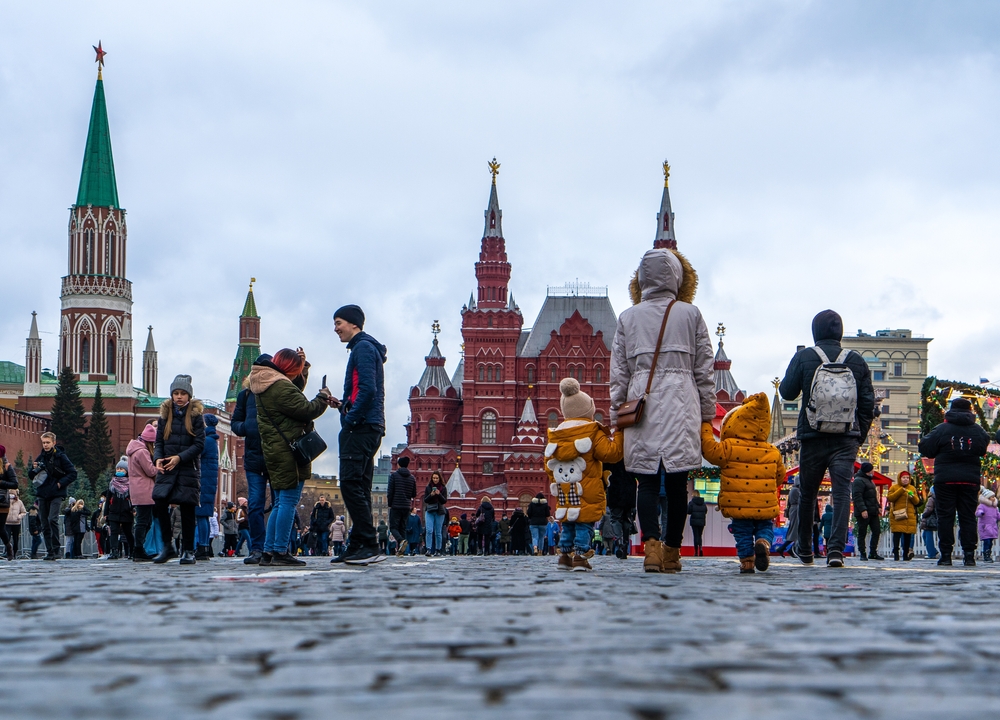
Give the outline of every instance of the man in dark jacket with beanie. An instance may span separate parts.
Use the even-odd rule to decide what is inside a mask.
[[[235,435],[244,438],[243,465],[247,480],[248,491],[247,518],[250,537],[250,551],[248,557],[243,560],[245,564],[259,564],[262,556],[266,532],[264,512],[267,489],[267,475],[259,431],[255,396],[244,382],[245,387],[238,394],[231,422],[231,427]],[[270,361],[272,356],[263,353],[254,363],[258,364]]]
[[[364,565],[383,560],[372,518],[372,500],[371,495],[374,467],[374,457],[385,433],[384,404],[384,364],[386,360],[386,348],[362,330],[366,317],[358,305],[347,305],[337,310],[334,316],[335,332],[351,353],[347,364],[343,396],[341,400],[331,399],[331,406],[340,408],[342,428],[339,438],[340,478],[343,500],[352,521],[350,540],[343,553],[330,562]]]
[[[823,363],[817,348],[834,364],[842,354],[843,321],[839,314],[829,309],[814,316],[811,329],[816,346],[798,351],[789,364],[779,390],[785,400],[792,401],[802,395],[796,434],[800,442],[800,496],[798,552],[803,564],[813,564],[812,523],[805,520],[814,516],[818,490],[825,473],[829,470],[831,479],[834,516],[826,563],[831,567],[843,567],[843,553],[847,542],[851,497],[851,479],[860,442],[866,437],[874,417],[875,396],[868,365],[858,353],[849,350],[840,361],[853,373],[856,389],[856,404],[853,422],[841,432],[829,432],[811,427],[807,410],[810,403],[813,378]]]
[[[885,560],[878,554],[877,549],[880,537],[880,508],[877,490],[873,480],[874,466],[869,462],[863,462],[853,479],[852,492],[855,521],[856,546],[861,560]],[[865,539],[869,529],[871,533],[870,552],[866,552]]]
[[[38,506],[38,514],[41,520],[46,548],[44,560],[55,561],[60,556],[59,530],[59,511],[61,503],[67,496],[67,488],[77,480],[77,471],[62,447],[56,445],[57,439],[53,433],[47,431],[41,435],[42,453],[36,458],[28,472],[29,479],[36,482],[35,492]],[[35,478],[42,478],[39,483]]]
[[[988,433],[978,424],[970,401],[963,397],[953,399],[949,411],[945,413],[945,422],[938,425],[920,441],[918,446],[921,456],[934,460],[934,490],[938,523],[939,543],[941,554],[937,565],[951,565],[954,546],[954,523],[957,509],[960,537],[966,566],[974,566],[978,534],[975,514],[981,485],[981,458],[986,454],[990,439]]]
[[[412,502],[418,492],[415,479],[408,469],[410,457],[400,457],[397,462],[398,469],[391,474],[388,481],[386,500],[389,510],[389,530],[397,544],[397,556],[405,555],[408,543],[406,536],[408,519],[412,506]]]

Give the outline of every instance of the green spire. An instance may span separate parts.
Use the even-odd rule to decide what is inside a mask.
[[[120,208],[113,162],[109,125],[102,77],[99,71],[95,91],[76,206],[89,205]]]
[[[247,295],[244,308],[241,314],[241,318],[257,318],[258,316],[253,293],[253,284],[256,278],[252,278],[250,288]]]

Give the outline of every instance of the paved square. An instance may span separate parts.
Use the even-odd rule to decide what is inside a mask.
[[[1000,658],[1000,622],[996,614],[1000,568],[938,570],[931,560],[863,564],[851,558],[843,571],[778,560],[767,573],[740,577],[735,559],[689,558],[681,575],[643,575],[639,559],[596,558],[594,574],[558,573],[552,557],[393,559],[365,569],[335,568],[319,557],[301,571],[245,567],[240,560],[215,559],[192,568],[113,561],[12,562],[2,567],[5,659],[0,705],[7,718],[205,717],[210,718],[547,718],[565,716],[643,720],[693,718],[987,718],[1000,712],[995,662]]]

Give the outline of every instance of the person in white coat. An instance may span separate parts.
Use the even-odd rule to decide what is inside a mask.
[[[625,467],[638,481],[637,510],[649,571],[658,563],[662,572],[677,572],[681,569],[680,550],[686,517],[688,472],[702,466],[700,431],[702,422],[712,422],[716,413],[712,347],[705,321],[693,302],[698,276],[684,257],[672,250],[654,249],[645,253],[630,288],[634,305],[620,315],[612,348],[611,383],[611,422],[615,426],[620,405],[645,396],[663,319],[670,308],[642,420],[624,431]],[[661,488],[667,497],[666,529],[661,543],[659,512]]]

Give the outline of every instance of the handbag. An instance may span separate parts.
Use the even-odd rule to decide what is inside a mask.
[[[306,433],[293,442],[289,441],[278,425],[273,419],[265,405],[260,401],[260,397],[255,395],[257,407],[262,408],[269,421],[277,431],[282,439],[290,448],[297,465],[302,466],[309,465],[329,447],[315,429]]]
[[[163,548],[163,543],[160,529],[158,521],[154,518],[145,538],[143,549],[148,556],[154,556],[159,555]]]
[[[643,416],[646,399],[650,392],[661,349],[662,342],[669,315],[676,300],[671,300],[665,311],[659,332],[656,348],[648,377],[646,389],[641,397],[624,403],[617,410],[617,427],[621,429],[632,427],[640,423]]]
[[[906,521],[908,518],[908,512],[905,508],[900,510],[892,510],[892,517],[897,521]]]

